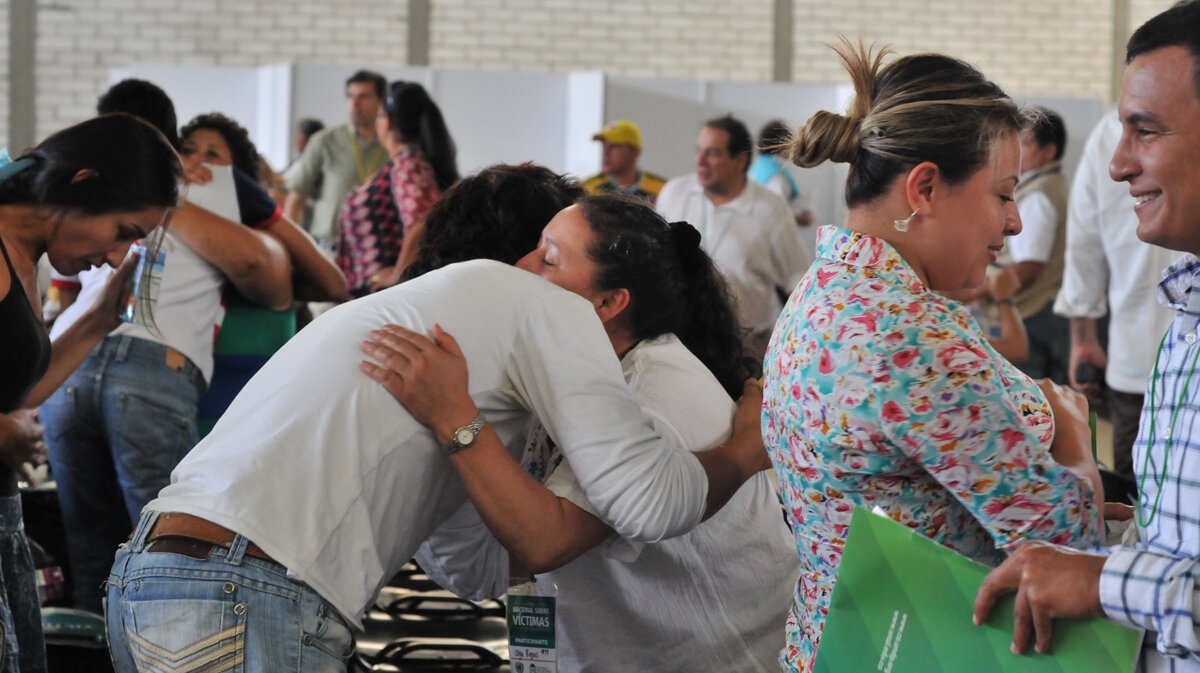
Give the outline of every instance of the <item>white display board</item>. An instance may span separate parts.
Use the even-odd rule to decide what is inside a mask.
[[[642,167],[669,177],[693,172],[695,136],[706,119],[729,113],[744,121],[754,137],[767,120],[781,118],[795,129],[820,108],[841,111],[852,92],[848,86],[761,82],[725,82],[609,76],[599,72],[552,73],[450,70],[420,67],[367,65],[392,80],[406,79],[423,83],[440,106],[457,145],[459,168],[466,175],[492,163],[532,161],[583,177],[600,170],[600,145],[590,139],[608,120],[624,118],[636,121],[644,133]],[[291,136],[295,121],[306,116],[320,119],[328,126],[347,122],[344,82],[358,67],[342,65],[290,63],[255,68],[138,64],[110,72],[112,82],[131,75],[160,84],[174,100],[181,125],[201,112],[220,111],[242,123],[273,166],[283,167],[292,159]],[[1064,163],[1070,173],[1078,160],[1085,137],[1106,108],[1098,99],[1017,96],[1018,103],[1050,106],[1065,118],[1069,139]],[[799,185],[810,192],[817,224],[842,222],[845,212],[842,195],[846,166],[826,165],[814,169],[793,171]]]

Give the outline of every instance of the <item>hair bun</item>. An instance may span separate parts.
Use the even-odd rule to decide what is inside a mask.
[[[682,258],[686,259],[689,254],[699,249],[701,238],[700,233],[689,223],[685,221],[678,221],[667,224],[676,246]]]
[[[798,133],[792,144],[790,158],[796,165],[807,168],[816,166],[826,161],[832,161],[838,163],[852,163],[857,156],[860,149],[861,137],[860,127],[862,118],[846,116],[822,110],[815,113]]]

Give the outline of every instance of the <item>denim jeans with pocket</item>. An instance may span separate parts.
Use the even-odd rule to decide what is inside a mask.
[[[110,649],[117,673],[145,673],[156,670],[170,670],[179,673],[232,671],[246,673],[344,673],[354,648],[353,634],[346,622],[327,601],[304,583],[288,578],[282,565],[245,555],[249,540],[239,535],[228,549],[215,547],[204,560],[180,554],[145,551],[145,540],[159,513],[145,512],[131,541],[118,550],[107,587],[106,618]]]
[[[40,408],[49,460],[63,513],[74,606],[99,612],[103,589],[117,546],[126,540],[143,507],[170,481],[170,472],[197,442],[197,401],[205,385],[199,369],[189,361],[183,360],[174,368],[168,366],[168,348],[155,342],[126,336],[109,336],[95,348],[88,358]]]
[[[23,673],[44,673],[47,668],[40,609],[32,558],[24,531],[20,495],[0,498],[0,577],[2,588],[0,595],[0,643],[4,655],[0,659],[0,671],[19,671]]]

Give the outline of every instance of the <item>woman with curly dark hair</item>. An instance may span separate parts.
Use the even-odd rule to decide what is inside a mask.
[[[539,482],[522,475],[512,459],[510,473],[485,470],[491,477],[474,481],[466,470],[459,471],[477,510],[464,509],[425,544],[416,557],[430,575],[459,594],[479,597],[504,593],[507,578],[537,573],[538,585],[557,585],[558,653],[560,670],[774,671],[798,564],[768,474],[762,471],[743,484],[725,507],[688,534],[646,546],[623,539],[599,516],[559,451],[540,427],[531,430],[522,464]],[[668,223],[644,202],[620,196],[593,195],[560,212],[544,229],[539,246],[516,265],[579,295],[593,306],[619,358],[627,382],[656,427],[676,448],[699,451],[728,437],[734,404],[754,366],[744,355],[726,284],[699,243],[701,235],[687,222]],[[435,403],[450,418],[473,416],[465,385],[457,393]],[[500,489],[513,496],[502,509],[494,496]],[[423,351],[437,347],[412,335]],[[436,367],[437,377],[449,379],[446,368]]]

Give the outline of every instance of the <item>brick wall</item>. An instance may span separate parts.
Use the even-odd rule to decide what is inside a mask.
[[[94,114],[95,99],[108,87],[108,70],[135,62],[218,65],[259,65],[293,60],[333,63],[403,63],[406,52],[406,2],[392,0],[107,0],[39,0],[37,95],[39,137]]]
[[[39,0],[37,102],[39,136],[87,117],[107,83],[108,70],[134,62],[255,65],[292,60],[337,63],[405,63],[408,2],[396,0]],[[620,75],[762,81],[772,77],[773,0],[608,0],[431,0],[430,64],[436,67],[556,71],[599,69]],[[946,51],[975,63],[1007,89],[1024,93],[1107,97],[1110,87],[1112,2],[1094,0],[794,0],[793,79],[811,82],[845,81],[835,57],[824,45],[840,33],[892,45],[900,54],[921,50]],[[1168,0],[1130,0],[1130,23],[1135,26],[1172,3]],[[0,51],[0,97],[7,92],[7,53]],[[7,0],[0,0],[0,34],[7,35]],[[7,137],[7,108],[0,109],[0,138]]]
[[[1110,68],[1111,3],[1094,0],[1071,0],[999,2],[988,0],[843,0],[839,2],[795,2],[793,78],[824,82],[845,82],[844,71],[836,56],[823,44],[834,41],[838,32],[856,40],[860,35],[870,42],[889,44],[898,55],[930,50],[947,53],[971,62],[1005,89],[1022,93],[1106,97]]]
[[[560,71],[602,69],[616,74],[646,77],[769,80],[773,68],[771,47],[773,0],[661,0],[653,3],[642,0],[613,0],[605,3],[586,0],[433,0],[430,64],[441,67],[488,69],[519,69]]]

